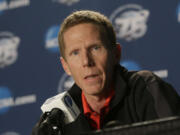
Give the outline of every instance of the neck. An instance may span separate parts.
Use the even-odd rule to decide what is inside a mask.
[[[84,93],[85,96],[87,101],[90,106],[92,110],[98,113],[100,113],[100,112],[106,101],[106,97],[107,98],[109,94],[111,89],[107,90],[109,91],[103,92],[107,94],[99,95],[88,95]]]

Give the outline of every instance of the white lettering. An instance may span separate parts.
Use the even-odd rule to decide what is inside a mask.
[[[46,46],[44,47],[49,48],[58,47],[58,42],[57,38],[53,38],[53,39],[46,41]]]
[[[11,106],[15,105],[14,104],[14,102],[12,97],[8,98],[0,99],[0,109],[3,108]]]
[[[18,54],[17,50],[20,40],[18,37],[14,37],[9,39],[4,39],[0,40],[0,69],[2,66],[2,68],[8,65],[12,64],[17,60]]]
[[[178,22],[180,22],[180,13],[178,13]]]
[[[19,133],[11,131],[7,131],[9,132],[2,133],[1,135],[21,135]]]
[[[117,37],[121,39],[125,39],[127,41],[131,41],[139,38],[145,35],[145,34],[147,30],[147,21],[150,13],[149,10],[144,9],[140,6],[135,4],[127,4],[129,5],[122,6],[118,8],[111,14],[110,19],[115,26],[116,34],[117,32]]]
[[[34,95],[29,95],[27,96],[17,97],[15,101],[15,105],[19,105],[32,103],[36,102],[36,96]]]
[[[168,76],[168,70],[164,69],[166,70],[153,71],[154,73],[155,74],[161,78],[167,78]]]
[[[0,3],[0,10],[4,10],[8,9],[8,6],[6,1],[4,1]]]
[[[28,96],[17,97],[15,100],[11,97],[0,99],[0,109],[2,109],[6,107],[16,106],[21,105],[33,103],[37,102],[36,101],[36,95],[26,95]]]
[[[30,4],[30,0],[14,0],[16,1],[11,1],[9,5],[9,9],[12,9],[25,6],[29,6]]]
[[[69,6],[70,6],[75,3],[79,2],[81,0],[52,0],[56,2],[57,2],[68,5]]]

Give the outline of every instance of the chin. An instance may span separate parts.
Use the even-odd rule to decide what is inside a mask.
[[[89,89],[84,89],[84,92],[89,95],[95,95],[93,96],[97,95],[100,95],[102,93],[102,89],[100,88],[87,88]]]

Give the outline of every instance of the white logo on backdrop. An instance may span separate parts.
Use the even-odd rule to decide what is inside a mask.
[[[15,97],[11,97],[0,99],[0,109],[6,108],[7,107],[18,106],[27,104],[31,104],[36,102],[36,95],[34,94],[30,95],[29,95],[13,98]]]
[[[168,76],[168,70],[167,69],[163,69],[161,70],[157,70],[152,72],[161,78],[167,78]]]
[[[8,10],[9,9],[13,9],[21,7],[28,6],[30,5],[30,0],[8,0],[10,1],[6,0],[4,0],[0,2],[0,11]]]
[[[20,134],[16,132],[9,131],[1,134],[0,135],[20,135]]]
[[[56,2],[70,6],[75,3],[79,2],[81,0],[54,0],[52,1]]]
[[[67,75],[68,74],[64,73],[61,78],[59,82],[58,89],[58,93],[65,92],[63,91],[69,90],[74,83],[74,81],[72,77]]]
[[[16,36],[15,37],[12,33],[8,32],[0,32],[0,68],[2,68],[9,65],[13,64],[17,60],[18,54],[17,49],[19,45],[20,41],[20,38]]]
[[[52,52],[56,53],[59,52],[58,43],[58,38],[59,26],[58,25],[54,25],[49,28],[48,29],[45,36],[45,48]]]
[[[145,35],[145,34],[147,30],[147,23],[146,25],[149,15],[149,11],[145,9],[143,9],[140,5],[134,4],[130,4],[122,6],[117,9],[111,14],[110,19],[115,27],[116,33],[118,38],[120,39],[124,39],[127,41],[131,41],[135,39],[137,39]]]
[[[179,2],[177,9],[177,19],[180,24],[180,4]]]

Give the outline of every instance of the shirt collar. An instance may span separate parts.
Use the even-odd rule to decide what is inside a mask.
[[[85,115],[92,114],[94,112],[89,105],[83,92],[81,94],[82,102],[84,113]],[[111,100],[115,93],[116,92],[112,89],[109,94],[107,98],[106,99],[104,106],[103,105],[102,109],[107,108],[109,108],[109,103],[110,105]]]

